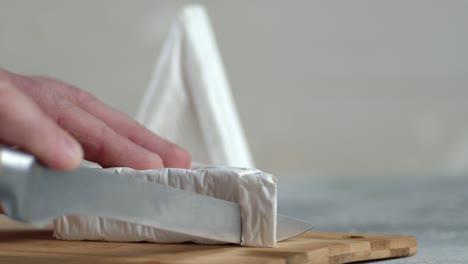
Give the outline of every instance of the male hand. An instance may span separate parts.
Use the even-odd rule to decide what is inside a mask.
[[[104,167],[120,166],[138,169],[153,169],[167,167],[189,168],[191,159],[187,151],[159,137],[126,115],[106,105],[87,92],[59,81],[41,77],[29,77],[9,72],[0,68],[0,144],[19,147],[33,154],[47,166],[60,170],[72,170],[78,166],[83,157],[88,160],[98,163]]]

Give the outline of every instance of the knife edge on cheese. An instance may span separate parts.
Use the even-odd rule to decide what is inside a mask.
[[[55,236],[64,239],[87,240],[126,241],[181,242],[190,241],[204,244],[223,243],[231,243],[259,247],[273,247],[275,243],[292,237],[309,230],[312,226],[304,221],[276,214],[276,179],[272,175],[253,169],[221,167],[209,167],[195,170],[173,169],[160,169],[145,171],[137,171],[127,168],[121,168],[106,170],[81,166],[72,172],[64,172],[51,169],[39,164],[32,155],[15,150],[0,147],[0,198],[8,215],[13,219],[30,224],[41,226],[58,217]],[[142,229],[151,233],[150,239],[139,233]]]

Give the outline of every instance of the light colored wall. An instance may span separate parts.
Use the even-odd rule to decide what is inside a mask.
[[[465,171],[468,166],[468,1],[278,1],[258,0],[254,1],[201,1],[209,11],[243,123],[258,167],[279,175],[300,174],[349,174],[430,173]],[[0,0],[0,66],[13,71],[52,76],[77,85],[92,92],[112,106],[134,115],[153,68],[167,30],[178,9],[187,1],[46,0],[36,1]]]

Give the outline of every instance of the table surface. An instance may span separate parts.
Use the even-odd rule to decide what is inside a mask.
[[[420,176],[376,177],[316,177],[312,176],[304,177],[280,177],[278,183],[278,212],[307,220],[315,224],[317,230],[340,232],[365,232],[413,235],[417,237],[419,245],[418,254],[414,257],[390,260],[379,262],[392,264],[403,263],[407,264],[412,263],[468,263],[468,175],[443,177],[439,176]]]

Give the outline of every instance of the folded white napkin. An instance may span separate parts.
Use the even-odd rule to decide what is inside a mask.
[[[196,5],[185,7],[172,26],[155,69],[153,76],[137,115],[137,119],[154,132],[188,149],[195,161],[207,164],[226,165],[240,167],[255,167],[240,123],[215,40],[207,15],[203,7]]]
[[[151,182],[155,182],[237,203],[241,205],[242,246],[271,247],[276,243],[276,180],[274,176],[255,169],[243,169],[234,167],[245,167],[249,168],[254,166],[237,114],[207,16],[203,8],[199,6],[190,6],[183,9],[171,28],[153,77],[138,114],[138,120],[156,133],[188,149],[191,153],[194,160],[207,164],[214,164],[219,167],[195,167],[191,170],[173,169],[165,169],[145,171],[137,171],[126,168],[111,169],[112,173],[117,173]],[[61,239],[76,240],[139,241],[170,243],[189,241],[200,243],[218,243],[211,240],[179,234],[158,229],[105,218],[86,216],[65,216],[54,221],[54,236]],[[236,166],[227,167],[219,165]]]

